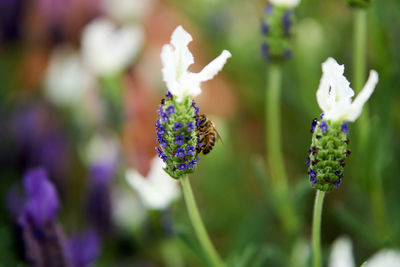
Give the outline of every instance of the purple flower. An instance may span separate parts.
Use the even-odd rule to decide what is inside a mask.
[[[181,163],[178,167],[179,170],[184,171],[187,167],[186,163]]]
[[[169,118],[167,114],[163,112],[160,116],[161,118],[161,122],[165,123],[166,122],[167,122]]]
[[[97,230],[101,233],[106,234],[110,232],[112,223],[111,218],[111,207],[110,184],[111,180],[115,177],[115,166],[110,164],[98,163],[90,167],[89,178],[90,182],[86,202],[86,214],[88,219]]]
[[[195,152],[195,148],[193,146],[189,146],[186,148],[187,154],[193,155]]]
[[[197,106],[195,108],[195,114],[197,115],[199,112],[200,108],[201,107]]]
[[[265,14],[271,14],[273,11],[273,6],[269,4],[265,7],[264,13],[265,11]]]
[[[341,183],[341,179],[339,177],[334,183],[333,181],[333,186],[334,184],[337,189]]]
[[[158,115],[161,117],[164,112],[162,108],[162,105],[159,105],[159,109],[157,111]]]
[[[261,30],[262,34],[267,35],[269,31],[269,25],[264,21],[262,21],[261,28]]]
[[[177,132],[182,131],[183,124],[179,122],[175,122],[174,125],[174,131]]]
[[[184,149],[182,148],[177,148],[175,153],[175,157],[176,156],[182,159],[186,154]]]
[[[161,159],[164,161],[162,162],[166,162],[168,160],[168,156],[164,154],[161,156]]]
[[[158,118],[155,125],[157,130],[158,129],[162,126],[162,125],[159,120]]]
[[[172,95],[170,91],[167,91],[167,94],[165,96],[168,98],[172,98]]]
[[[286,10],[282,18],[282,22],[284,26],[284,30],[286,35],[289,35],[290,31],[291,23],[290,18],[291,12],[290,10]]]
[[[196,160],[192,160],[188,162],[188,167],[189,169],[193,169],[194,167],[197,163],[197,161]]]
[[[108,184],[116,175],[116,167],[113,163],[105,162],[97,162],[90,167],[90,177],[93,184]]]
[[[99,255],[100,251],[100,246],[101,246],[99,238],[94,230],[89,230],[81,234],[71,237],[68,243],[68,246],[71,258],[72,264],[75,267],[82,267],[87,266],[91,263],[95,261]]]
[[[309,165],[310,163],[310,157],[308,156],[307,160],[305,164],[305,165]]]
[[[312,179],[315,179],[317,175],[315,171],[314,170],[310,168],[309,174]]]
[[[157,135],[157,141],[161,146],[163,148],[167,146],[167,142],[164,137],[158,134]]]
[[[55,188],[52,183],[48,180],[46,172],[43,168],[37,168],[27,172],[23,179],[24,186],[27,196],[27,198],[24,209],[27,217],[33,222],[36,227],[41,227],[50,222],[54,220],[59,207],[59,202],[57,193]]]
[[[161,135],[165,134],[166,130],[165,132],[165,127],[163,125],[159,125],[161,126],[157,129],[157,133]]]
[[[324,115],[324,113],[321,113],[320,116],[321,119],[323,119]]]
[[[326,121],[322,121],[320,125],[319,126],[321,130],[322,133],[324,133],[328,131],[328,123],[327,125]]]
[[[316,125],[317,125],[318,121],[315,117],[312,121],[311,126],[310,132],[313,133],[314,133]]]
[[[159,147],[155,147],[156,150],[159,157],[161,158],[164,153],[162,151]]]
[[[193,123],[193,121],[189,121],[191,122],[188,122],[186,127],[187,131],[188,132],[192,132],[194,128]]]
[[[169,115],[173,114],[175,111],[175,107],[172,105],[170,105],[166,110],[166,111],[168,114]]]
[[[182,135],[176,135],[175,138],[175,144],[177,144],[181,146],[183,143],[184,145],[185,139],[186,138]]]
[[[348,123],[346,120],[341,126],[341,131],[345,133],[345,134],[349,134]]]

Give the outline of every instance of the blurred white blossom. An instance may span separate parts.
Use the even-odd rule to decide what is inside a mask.
[[[285,7],[292,8],[297,6],[300,2],[300,0],[270,0],[270,4],[271,3],[274,5]]]
[[[99,163],[117,164],[119,157],[119,150],[120,152],[119,142],[117,136],[111,132],[103,132],[95,135],[91,138],[87,144],[84,156],[86,161],[88,164]]]
[[[391,250],[385,249],[387,250],[382,250],[373,255],[367,262],[365,266],[366,267],[399,267],[400,265],[400,252],[398,251]]]
[[[109,20],[105,18],[100,18],[94,20],[87,25],[83,31],[82,40],[82,50],[81,50],[83,62],[91,71],[100,76],[107,76],[115,74],[121,71],[132,63],[143,44],[144,36],[143,29],[137,24],[122,26],[118,28]]]
[[[139,20],[148,15],[154,3],[154,0],[103,0],[104,9],[107,15],[120,23],[128,23]]]
[[[352,243],[350,239],[346,237],[340,237],[334,241],[329,261],[329,267],[353,267],[355,266],[352,249]],[[366,263],[363,267],[400,267],[400,252],[398,251],[385,249],[380,251],[379,251],[370,258]]]
[[[141,225],[144,220],[146,216],[146,211],[135,194],[132,194],[132,190],[128,187],[124,179],[121,184],[118,184],[112,188],[112,203],[114,203],[112,211],[112,215],[114,220],[118,227],[126,231],[130,232],[134,231]]]
[[[72,105],[80,102],[90,88],[95,86],[93,77],[83,67],[79,53],[71,48],[63,46],[55,49],[52,53],[50,58],[49,63],[45,76],[44,88],[46,97],[54,104],[63,106]]]
[[[231,55],[230,51],[225,50],[215,59],[206,66],[198,73],[193,73],[188,71],[188,67],[194,63],[194,60],[192,55],[188,48],[188,44],[192,41],[191,35],[184,30],[182,26],[178,26],[172,34],[170,43],[163,46],[161,54],[161,58],[163,66],[162,70],[163,78],[166,83],[167,87],[171,94],[177,97],[177,101],[182,101],[186,96],[195,97],[201,93],[200,83],[212,79],[223,67],[227,60]]]
[[[162,160],[156,157],[152,160],[150,172],[147,177],[143,177],[138,171],[131,169],[126,172],[126,178],[128,182],[136,191],[146,208],[149,209],[161,210],[167,208],[170,204],[174,200],[179,197],[180,193],[177,180],[171,178],[163,169],[164,164]]]
[[[352,251],[353,247],[350,238],[346,237],[338,237],[334,242],[332,246],[332,250],[330,256],[329,267],[354,267],[355,265]]]
[[[354,91],[350,88],[350,84],[344,75],[344,65],[340,65],[332,58],[328,58],[322,65],[322,70],[323,72],[319,87],[317,91],[317,100],[320,107],[324,113],[324,119],[335,121],[355,121],[361,114],[363,105],[369,98],[373,92],[378,81],[378,75],[376,71],[372,70],[371,69],[369,77],[363,89],[353,101]]]

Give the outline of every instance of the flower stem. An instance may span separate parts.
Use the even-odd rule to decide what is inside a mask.
[[[266,123],[265,121],[266,145],[266,149],[271,177],[271,182],[277,202],[279,215],[287,233],[291,235],[296,231],[297,223],[292,203],[289,199],[288,185],[281,147],[280,102],[281,80],[282,77],[281,68],[278,64],[270,64],[267,69],[266,107],[265,112]]]
[[[322,266],[321,255],[321,219],[322,215],[323,201],[325,194],[325,192],[318,190],[317,190],[315,199],[313,216],[312,235],[313,258],[313,267],[320,267]]]
[[[214,247],[208,235],[203,223],[199,212],[196,203],[191,187],[189,179],[187,175],[183,175],[181,179],[184,197],[189,215],[192,224],[198,239],[204,251],[208,257],[213,266],[217,267],[224,266],[224,264],[221,259]]]
[[[353,83],[355,92],[358,93],[361,91],[366,80],[366,70],[367,28],[367,9],[363,8],[354,8],[354,37],[353,56]],[[361,148],[367,139],[369,131],[368,112],[367,105],[364,105],[363,111],[357,122],[358,126],[357,130],[359,137],[359,145]]]

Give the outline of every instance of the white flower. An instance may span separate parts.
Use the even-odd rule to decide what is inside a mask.
[[[387,250],[382,250],[373,255],[367,262],[365,266],[366,267],[399,267],[400,265],[400,253],[399,251],[389,250],[385,249]]]
[[[100,18],[94,20],[87,25],[83,31],[82,40],[82,55],[85,65],[92,71],[98,75],[105,76],[114,74],[122,70],[132,62],[142,46],[144,37],[143,30],[137,25],[129,25],[118,28],[109,20],[104,18]]]
[[[178,26],[174,31],[171,37],[171,44],[167,44],[162,47],[161,58],[163,66],[162,70],[163,78],[167,85],[168,90],[175,96],[177,97],[177,101],[181,102],[186,96],[195,97],[201,93],[200,83],[212,79],[223,67],[227,60],[231,55],[230,51],[225,50],[215,59],[206,66],[198,73],[192,73],[187,70],[189,66],[194,63],[193,57],[187,46],[192,40],[191,35],[184,30],[182,26]]]
[[[117,21],[121,23],[125,23],[134,21],[142,18],[149,14],[151,8],[154,4],[154,0],[103,0],[104,9],[108,16]]]
[[[270,4],[271,3],[274,5],[285,7],[292,8],[292,7],[296,7],[300,2],[300,0],[270,0]]]
[[[89,141],[84,152],[84,157],[88,164],[101,163],[117,164],[119,160],[120,152],[120,148],[117,136],[111,132],[102,132],[104,133],[94,135]]]
[[[140,173],[135,170],[128,170],[126,174],[126,178],[129,184],[136,190],[140,197],[146,208],[151,209],[161,210],[167,208],[173,200],[175,200],[180,194],[178,186],[178,182],[170,177],[163,169],[163,161],[157,157],[152,160],[150,172],[147,177],[143,177]]]
[[[334,242],[329,262],[329,267],[354,267],[355,265],[353,257],[352,248],[352,244],[350,239],[346,237],[340,237]],[[396,267],[400,266],[400,252],[398,251],[385,249],[378,252],[368,259],[366,263],[363,267]]]
[[[88,73],[82,65],[79,53],[68,47],[63,46],[55,49],[51,55],[49,65],[46,71],[44,85],[45,95],[51,102],[57,105],[65,106],[77,104],[82,100],[89,89],[95,86],[93,77]]]
[[[344,65],[340,65],[332,58],[328,58],[322,65],[323,72],[319,87],[316,94],[318,103],[324,114],[324,119],[335,121],[355,121],[361,114],[363,105],[369,98],[373,92],[378,81],[378,75],[376,71],[372,70],[371,69],[369,77],[364,87],[352,103],[352,98],[354,95],[354,91],[350,88],[350,84],[343,74],[344,72]]]
[[[334,242],[332,247],[332,251],[330,256],[329,267],[354,267],[355,265],[353,257],[352,249],[352,243],[349,237],[338,237]]]

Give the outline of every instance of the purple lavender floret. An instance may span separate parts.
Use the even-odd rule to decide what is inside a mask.
[[[38,168],[29,171],[23,178],[23,182],[27,197],[24,210],[27,217],[33,222],[36,227],[43,227],[47,223],[54,220],[59,207],[59,201],[57,193],[55,188],[51,182],[48,179],[46,172],[43,168]]]
[[[69,252],[71,257],[72,267],[83,267],[87,266],[95,261],[99,255],[101,247],[101,243],[98,236],[94,230],[88,230],[85,232],[71,237],[68,243]]]
[[[179,170],[184,171],[187,167],[186,163],[181,163],[178,167]]]
[[[192,132],[194,130],[194,126],[192,121],[190,121],[189,123],[188,121],[186,128],[187,132]]]
[[[188,167],[189,169],[193,169],[194,167],[197,163],[197,161],[196,160],[192,160],[188,162]]]
[[[184,144],[185,140],[185,136],[181,135],[176,135],[175,138],[175,144],[180,145],[180,146]]]
[[[341,131],[345,133],[345,134],[349,134],[348,123],[346,120],[341,126]]]
[[[175,111],[175,107],[172,105],[170,105],[166,110],[166,111],[168,114],[169,115],[173,114]]]
[[[174,123],[174,131],[177,132],[182,131],[183,125],[183,124],[179,122],[175,122],[177,123]]]
[[[185,150],[182,148],[177,148],[175,154],[175,156],[179,157],[181,159],[186,155]]]
[[[167,114],[163,112],[160,116],[161,118],[161,122],[165,123],[166,122],[167,122],[169,118]]]
[[[322,133],[324,133],[328,131],[328,123],[327,125],[326,121],[322,121],[320,125],[319,126],[321,130]]]
[[[195,151],[196,151],[194,147],[192,146],[188,146],[186,149],[187,154],[194,155]]]

